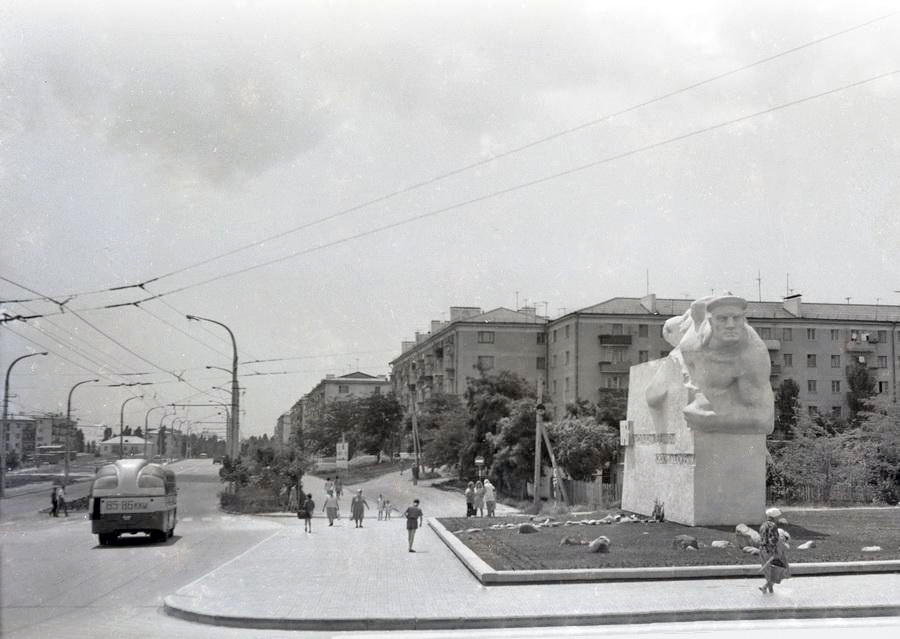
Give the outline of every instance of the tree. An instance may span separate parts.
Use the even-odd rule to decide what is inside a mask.
[[[104,427],[103,434],[103,441],[106,441],[112,438],[113,434],[112,433],[112,428],[110,427]]]
[[[593,415],[596,416],[598,422],[604,423],[618,433],[619,422],[626,419],[627,403],[627,389],[601,388],[599,391],[599,398]]]
[[[614,429],[606,423],[599,422],[596,417],[587,416],[583,417],[569,417],[557,423],[546,425],[547,431],[553,445],[557,463],[575,480],[590,481],[597,470],[603,468],[607,462],[614,462],[617,455],[619,440],[618,429]]]
[[[86,449],[85,438],[84,432],[80,428],[76,428],[74,432],[74,450],[79,453],[84,453]]]
[[[439,393],[425,400],[421,413],[417,417],[424,462],[433,467],[443,465],[456,466],[459,462],[459,453],[468,436],[468,414],[460,398],[454,395]]]
[[[358,424],[358,445],[364,453],[377,455],[377,461],[381,462],[381,452],[390,445],[402,422],[403,411],[396,397],[392,394],[373,394],[361,402],[361,418]]]
[[[864,472],[867,484],[875,488],[879,499],[891,505],[896,505],[900,499],[900,403],[892,401],[885,394],[870,398],[865,404],[864,409],[858,413],[860,427],[850,435],[851,443],[857,454],[863,461]]]
[[[132,434],[132,430],[130,426],[129,425],[125,425],[122,430],[123,437],[124,436],[131,436]]]
[[[524,495],[524,484],[533,474],[535,451],[536,399],[529,397],[513,401],[509,408],[510,414],[498,420],[496,432],[486,432],[485,437],[492,449],[489,467],[489,475],[501,491],[510,494],[520,493]]]
[[[134,431],[134,436],[143,438],[143,431],[141,427],[139,425]]]
[[[346,399],[348,400],[335,401],[328,404],[323,415],[311,422],[308,432],[304,434],[306,442],[306,449],[315,454],[334,454],[337,442],[341,440],[342,436],[346,438],[349,444],[349,453],[352,458],[357,446],[357,426],[361,419],[361,406],[358,399]]]
[[[469,378],[465,396],[469,420],[468,436],[460,449],[459,458],[460,477],[474,476],[474,460],[476,456],[484,456],[487,467],[491,466],[492,449],[487,439],[486,434],[496,434],[500,420],[510,415],[513,403],[526,397],[535,397],[535,389],[523,378],[509,371],[502,371],[493,375],[483,375],[477,378]]]
[[[799,386],[792,378],[783,380],[776,390],[775,395],[775,426],[773,435],[781,439],[792,439],[799,411]]]
[[[865,363],[857,362],[850,366],[847,375],[847,380],[849,389],[848,394],[848,404],[851,421],[856,421],[857,413],[866,409],[867,400],[875,394],[876,382]]]
[[[16,449],[12,449],[7,452],[6,458],[7,470],[15,470],[20,466],[21,462],[19,454]]]

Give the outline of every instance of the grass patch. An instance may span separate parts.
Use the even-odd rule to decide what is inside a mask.
[[[312,471],[308,474],[321,478],[334,478],[339,475],[344,486],[352,485],[365,482],[391,473],[400,473],[402,468],[404,473],[409,473],[410,469],[413,464],[412,460],[393,460],[365,466],[351,467],[347,469],[335,470]]]
[[[715,565],[760,564],[757,557],[743,552],[739,547],[713,548],[710,542],[718,540],[736,542],[733,527],[690,527],[670,522],[654,523],[623,523],[542,527],[537,534],[521,534],[514,530],[489,530],[488,526],[499,523],[521,523],[523,517],[501,517],[497,518],[441,518],[441,523],[451,532],[483,527],[481,532],[463,532],[455,536],[495,570],[559,570],[563,569],[665,567]],[[790,511],[785,513],[790,523],[783,527],[791,536],[789,560],[793,563],[900,560],[900,509],[854,509]],[[560,545],[565,537],[588,542],[602,535],[611,540],[609,554],[590,553],[584,545]],[[701,547],[696,550],[680,550],[672,546],[675,535],[686,534],[696,537]],[[558,521],[582,521],[600,518],[621,511],[599,511],[589,515],[552,518]],[[816,547],[808,550],[798,550],[797,545],[809,540],[815,541]],[[881,546],[881,552],[861,552],[864,546]],[[758,528],[759,522],[747,522],[753,528]],[[546,516],[541,515],[535,521],[544,521]]]

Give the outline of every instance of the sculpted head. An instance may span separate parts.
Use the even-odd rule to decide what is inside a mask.
[[[728,295],[715,298],[709,301],[706,306],[707,315],[711,331],[708,346],[712,349],[736,345],[747,339],[746,314],[747,302],[742,298]]]

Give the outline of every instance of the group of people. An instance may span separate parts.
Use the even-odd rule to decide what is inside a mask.
[[[63,511],[66,517],[68,517],[68,511],[64,487],[61,485],[53,487],[51,491],[51,507],[50,516],[58,517],[60,511]]]
[[[423,523],[423,516],[419,500],[415,499],[412,504],[404,512],[408,537],[408,552],[414,552],[413,543],[416,531]],[[340,508],[339,494],[336,494],[335,485],[329,478],[326,482],[326,495],[322,510],[325,514],[329,522],[328,526],[333,526],[335,520],[339,518]],[[365,511],[370,508],[367,501],[364,497],[362,489],[358,489],[350,503],[351,519],[357,528],[362,528]],[[316,505],[312,494],[308,493],[298,508],[297,516],[304,521],[304,532],[312,533],[311,527]],[[389,499],[379,494],[377,500],[378,520],[390,520],[392,507]]]
[[[496,505],[496,492],[495,488],[488,478],[483,481],[469,482],[465,491],[467,510],[466,517],[481,517],[485,516],[485,506],[486,508],[488,517],[494,517]]]

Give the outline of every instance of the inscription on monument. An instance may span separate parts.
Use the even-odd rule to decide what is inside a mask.
[[[672,454],[662,453],[657,453],[655,459],[657,464],[693,465],[694,465],[694,454],[686,453],[676,453]]]
[[[635,444],[675,444],[675,433],[660,433],[638,434],[637,433],[633,435]]]

